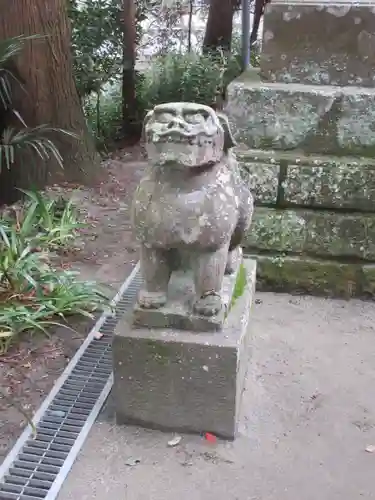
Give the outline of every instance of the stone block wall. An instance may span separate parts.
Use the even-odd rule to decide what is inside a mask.
[[[238,149],[237,156],[256,200],[256,207],[253,223],[244,243],[246,252],[257,257],[259,265],[258,285],[260,289],[318,294],[343,297],[375,295],[375,161],[369,159],[343,158],[272,151]]]
[[[246,238],[244,246],[246,253],[257,257],[259,265],[258,285],[260,289],[318,294],[343,297],[375,295],[375,161],[371,160],[310,155],[273,151],[250,150],[243,151],[239,149],[236,154],[257,202],[252,226]]]
[[[238,160],[255,197],[256,207],[253,223],[245,241],[245,252],[258,258],[258,289],[343,297],[371,297],[375,295],[375,159],[370,156],[352,156],[324,153],[324,149],[316,155],[300,146],[288,148],[284,143],[277,145],[256,140],[259,129],[259,122],[253,127],[248,124],[256,119],[252,116],[246,121],[247,129],[240,116],[245,116],[245,105],[250,112],[255,108],[247,99],[247,85],[253,88],[254,82],[247,82],[243,79],[234,83],[229,90],[229,116],[238,145],[236,152]],[[279,122],[278,135],[268,127],[269,136],[280,138],[289,134],[290,141],[302,132],[297,119],[295,125],[291,125],[287,115]],[[264,127],[264,106],[261,111]],[[261,140],[267,137],[264,131]],[[317,137],[312,132],[309,137]]]
[[[345,297],[360,296],[375,297],[375,78],[374,74],[375,48],[375,0],[274,0],[266,7],[260,71],[248,71],[229,85],[226,111],[237,143],[237,157],[255,196],[256,206],[253,223],[245,242],[245,251],[258,259],[258,288]]]

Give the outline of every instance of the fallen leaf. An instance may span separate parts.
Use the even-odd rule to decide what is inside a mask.
[[[140,464],[141,460],[137,458],[130,458],[126,460],[125,465],[130,466],[135,466],[139,464]]]
[[[205,433],[205,437],[206,441],[213,443],[216,443],[217,439],[216,436],[210,433]]]
[[[66,413],[64,411],[56,410],[51,410],[50,413],[51,416],[53,416],[57,417],[62,418],[66,416]]]
[[[369,453],[375,453],[375,445],[370,445],[366,447],[365,451]]]
[[[168,442],[168,446],[170,447],[174,447],[180,444],[182,437],[177,435],[172,439],[169,441]]]

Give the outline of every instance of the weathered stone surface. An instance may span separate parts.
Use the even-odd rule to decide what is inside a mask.
[[[301,0],[272,0],[265,12],[263,42],[261,60],[261,75],[267,80],[288,83],[300,83],[324,85],[357,86],[373,87],[375,83],[375,74],[368,69],[375,67],[375,3],[371,1],[349,1],[321,0],[317,2],[308,2]]]
[[[232,272],[233,253],[238,249],[244,234],[251,222],[253,205],[252,195],[243,180],[233,150],[234,142],[227,117],[207,106],[184,102],[157,105],[145,116],[143,133],[150,168],[141,180],[133,199],[132,218],[135,234],[141,245],[141,270],[144,282],[138,297],[139,308],[135,319],[145,322],[148,314],[139,309],[159,309],[168,303],[168,286],[172,272],[183,263],[183,255],[190,254],[194,257],[188,260],[192,263],[195,296],[188,306],[195,315],[211,317],[224,314],[221,292],[224,274]],[[169,320],[180,318],[179,327],[190,327],[188,319],[182,322],[181,307],[179,315],[169,313]],[[148,322],[156,322],[155,311],[150,311]]]
[[[366,91],[366,89],[358,89],[353,92],[349,91],[345,92],[339,97],[337,97],[337,105],[340,110],[337,114],[338,119],[337,124],[337,139],[339,147],[348,152],[363,154],[367,151],[367,155],[374,158],[375,130],[375,100],[373,91]]]
[[[305,257],[297,257],[273,255],[257,255],[257,289],[264,291],[287,292],[291,293],[319,295],[327,296],[348,298],[363,295],[363,286],[361,276],[361,264],[346,264],[335,261],[310,259]]]
[[[299,253],[303,252],[306,240],[306,221],[303,212],[297,212],[290,210],[277,210],[257,207],[254,213],[253,222],[252,226],[245,239],[244,244],[244,249],[254,249],[262,251],[271,251],[286,252],[290,251]]]
[[[280,166],[274,161],[264,162],[256,156],[248,155],[245,153],[237,152],[238,162],[254,198],[255,204],[275,204],[277,200]]]
[[[244,379],[247,371],[250,338],[249,319],[255,284],[256,265],[254,260],[244,259],[247,276],[247,285],[242,295],[237,299],[228,315],[223,331],[212,333],[207,332],[198,334],[184,330],[133,328],[131,324],[121,319],[116,329],[113,342],[114,372],[114,398],[117,423],[122,424],[133,424],[179,432],[189,432],[200,433],[206,431],[231,440],[235,437]]]
[[[269,83],[261,83],[246,79],[246,75],[230,84],[228,90],[228,103],[226,109],[236,141],[242,149],[298,150],[302,153],[323,154],[344,156],[357,155],[373,158],[375,150],[375,135],[373,131],[375,124],[375,89],[368,89],[353,87],[317,86],[297,84]]]
[[[247,151],[237,150],[237,156],[241,167],[249,178],[249,186],[253,193],[256,204],[276,204],[277,199],[282,206],[302,205],[322,208],[363,210],[375,213],[375,161],[369,158],[365,159],[354,157],[342,157],[322,155],[304,155],[300,151],[290,152],[252,149]],[[281,181],[280,192],[278,192],[279,179]]]
[[[193,274],[191,270],[173,272],[168,289],[168,299],[166,305],[157,309],[145,309],[137,305],[133,309],[133,324],[138,327],[155,328],[169,328],[189,330],[198,332],[207,331],[216,331],[222,329],[227,314],[230,306],[239,268],[242,262],[242,257],[235,262],[235,271],[231,274],[225,275],[222,284],[222,288],[220,293],[223,305],[223,307],[216,316],[201,316],[194,313],[192,307],[195,297],[194,283]]]
[[[372,250],[371,245],[371,241],[375,236],[375,228],[371,227],[372,225],[373,216],[364,216],[360,214],[353,215],[339,214],[333,212],[327,213],[312,212],[305,214],[306,226],[306,238],[304,247],[304,251],[309,254],[324,256],[334,256],[344,258],[351,258],[374,259],[375,255]]]
[[[249,148],[270,149],[290,149],[300,147],[309,136],[317,132],[319,124],[330,109],[334,103],[337,90],[333,87],[323,88],[316,88],[313,93],[310,87],[300,85],[268,84],[243,80],[235,81],[228,86],[228,102],[226,110],[231,124],[235,140],[240,145],[245,145]]]
[[[362,289],[363,295],[374,298],[375,294],[375,264],[369,264],[371,265],[366,265],[362,266]]]
[[[342,208],[375,212],[375,164],[359,159],[351,159],[322,157],[311,160],[303,165],[300,161],[288,165],[286,175],[282,185],[283,189],[283,199],[286,204],[293,204],[329,208]]]
[[[245,248],[249,250],[264,251],[290,252],[319,257],[335,257],[351,259],[375,260],[375,219],[374,215],[352,214],[306,210],[277,210],[258,207],[255,212],[252,226],[245,240]]]

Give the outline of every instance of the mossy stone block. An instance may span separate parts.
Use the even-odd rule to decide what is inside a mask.
[[[237,159],[243,175],[255,199],[255,203],[259,205],[266,204],[276,204],[278,195],[278,189],[280,165],[274,161],[272,162],[266,162],[258,161],[258,158],[237,152]]]
[[[364,265],[362,268],[362,288],[363,294],[368,296],[373,297],[375,296],[375,266],[374,264],[370,264],[368,265]]]
[[[375,165],[368,161],[360,160],[332,159],[328,162],[325,158],[319,159],[315,158],[310,165],[300,165],[295,163],[288,166],[286,178],[283,182],[284,201],[288,204],[303,205],[315,207],[340,208],[369,211],[375,212]]]
[[[336,257],[350,259],[375,260],[375,216],[368,214],[355,213],[351,214],[310,210],[276,210],[271,208],[257,207],[254,214],[253,222],[245,239],[244,246],[247,250],[265,251],[290,252],[298,254],[306,254],[313,257],[326,258]]]
[[[275,255],[271,256],[257,255],[257,289],[263,291],[285,292],[347,298],[361,295],[361,266],[358,264],[344,264],[339,262],[318,260],[296,257],[283,257]]]
[[[277,210],[260,207],[257,207],[255,211],[250,229],[247,234],[244,243],[245,248],[270,251],[273,250],[280,252],[303,252],[306,236],[306,220],[295,211]]]
[[[325,154],[343,156],[361,156],[373,159],[375,152],[375,137],[372,130],[375,119],[375,88],[343,87],[335,85],[313,85],[258,81],[241,78],[232,82],[228,87],[228,97],[225,111],[229,118],[236,142],[249,148],[277,150],[299,150],[308,154]]]

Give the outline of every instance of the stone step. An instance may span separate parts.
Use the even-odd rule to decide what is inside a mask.
[[[358,264],[344,263],[333,260],[321,260],[295,256],[283,256],[279,254],[272,255],[250,255],[257,260],[257,291],[285,292],[296,294],[308,294],[350,299],[354,297],[375,298],[375,266],[371,264],[357,263]]]
[[[355,156],[375,158],[375,89],[355,87],[344,87],[278,83],[258,82],[252,73],[249,77],[246,73],[229,85],[226,109],[235,140],[242,149],[271,149],[289,151],[298,150],[306,154],[326,154],[336,156]]]

